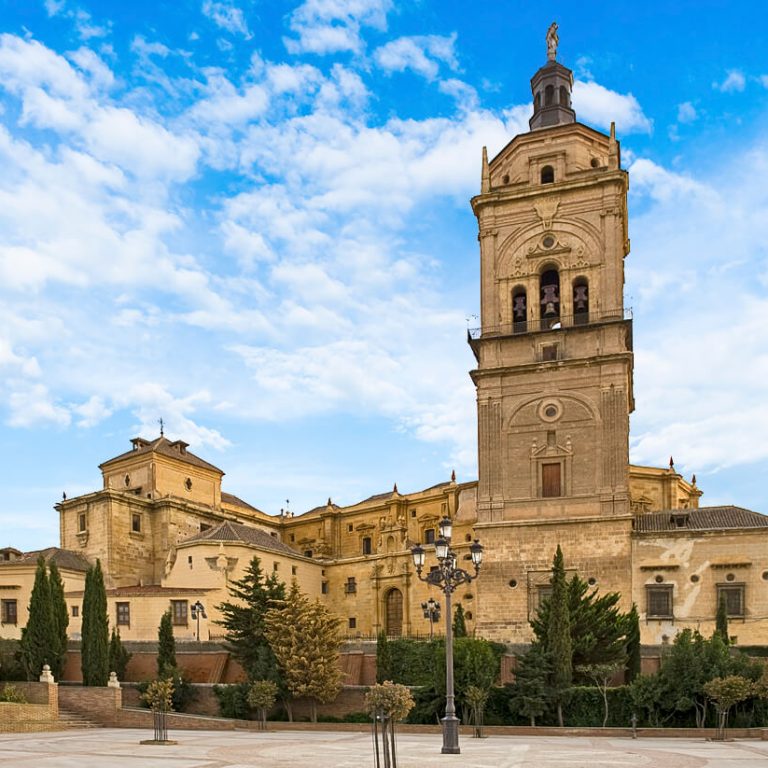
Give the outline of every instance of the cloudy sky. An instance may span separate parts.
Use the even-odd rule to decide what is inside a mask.
[[[555,17],[560,25],[560,59],[575,71],[574,106],[579,120],[603,131],[615,120],[631,182],[627,305],[634,307],[637,409],[632,418],[632,460],[695,472],[706,504],[735,503],[766,512],[768,377],[766,228],[768,224],[768,68],[764,11],[760,2],[723,2],[534,4],[509,0],[475,4],[457,0],[98,0],[0,0],[0,446],[3,486],[0,508],[0,543],[25,549],[58,543],[55,500],[99,488],[98,463],[127,449],[131,436],[155,437],[162,416],[167,433],[226,471],[225,489],[274,514],[287,503],[297,514],[329,498],[343,505],[393,487],[409,492],[447,479],[454,467],[460,480],[476,478],[474,391],[467,373],[474,361],[464,339],[478,312],[478,248],[469,198],[479,191],[481,147],[494,154],[528,123],[530,77],[545,61],[544,31]]]

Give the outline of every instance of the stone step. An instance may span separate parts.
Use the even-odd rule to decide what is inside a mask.
[[[59,723],[66,728],[79,729],[98,728],[102,726],[93,722],[83,715],[73,711],[59,708]]]

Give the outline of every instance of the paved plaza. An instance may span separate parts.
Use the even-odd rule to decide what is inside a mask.
[[[311,768],[358,768],[373,766],[371,734],[360,732],[311,731],[227,732],[178,731],[168,735],[179,743],[172,746],[139,745],[140,740],[151,735],[143,731],[122,729],[97,729],[36,734],[0,734],[0,768],[194,768],[226,768],[304,766]],[[398,736],[398,768],[457,765],[463,768],[674,768],[768,768],[768,742],[750,741],[715,743],[699,739],[643,739],[611,738],[494,736],[482,739],[461,738],[462,755],[440,755],[441,735],[407,734]]]

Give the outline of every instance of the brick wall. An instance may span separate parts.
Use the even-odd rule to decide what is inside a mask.
[[[110,726],[117,724],[117,711],[122,707],[122,691],[118,688],[101,687],[61,686],[59,690],[59,707],[83,715],[91,721]]]

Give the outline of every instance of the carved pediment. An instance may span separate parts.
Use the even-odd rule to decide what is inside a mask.
[[[364,522],[359,524],[355,527],[355,531],[362,532],[368,532],[372,531],[376,529],[375,525],[371,523]]]
[[[554,457],[559,456],[573,455],[572,444],[570,436],[567,436],[564,445],[559,443],[538,445],[538,440],[534,438],[531,447],[531,454],[532,458],[540,458],[550,456]]]

